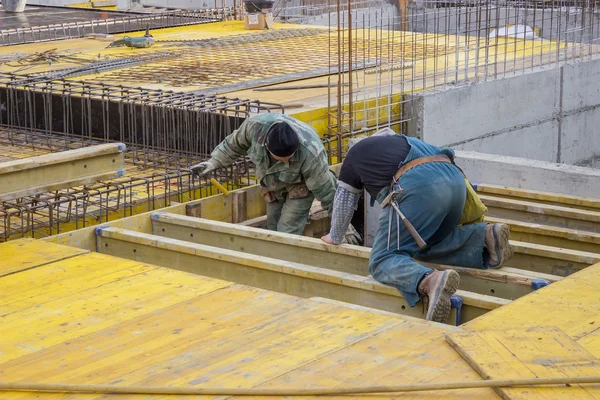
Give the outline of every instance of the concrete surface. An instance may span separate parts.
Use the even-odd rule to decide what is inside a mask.
[[[549,66],[516,76],[456,87],[451,86],[441,89],[426,91],[413,97],[414,107],[410,107],[408,134],[439,146],[450,146],[460,150],[469,150],[502,155],[531,158],[535,160],[594,166],[600,154],[600,58],[586,61],[576,62],[559,67]]]

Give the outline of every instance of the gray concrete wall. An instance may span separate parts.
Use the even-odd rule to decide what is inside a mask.
[[[530,158],[536,160],[591,166],[597,165],[600,157],[600,58],[589,61],[572,63],[561,67],[549,67],[517,76],[463,86],[427,91],[413,97],[414,104],[409,113],[409,134],[436,145],[453,147],[457,150],[474,151],[501,155]]]

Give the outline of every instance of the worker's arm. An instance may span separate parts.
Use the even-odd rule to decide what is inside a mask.
[[[348,233],[348,229],[355,210],[356,210],[362,191],[351,186],[343,182],[339,182],[335,195],[333,207],[330,232],[328,236],[332,244],[341,244]]]
[[[327,162],[327,158],[324,151],[322,151],[317,158],[308,158],[301,168],[301,173],[305,183],[310,192],[314,195],[316,199],[320,201],[323,208],[328,211],[330,215],[336,189],[336,178],[330,170]]]
[[[258,124],[250,120],[246,120],[241,124],[239,128],[229,135],[215,148],[211,154],[211,158],[209,161],[213,164],[215,168],[220,168],[229,166],[246,154],[252,144],[252,139]]]

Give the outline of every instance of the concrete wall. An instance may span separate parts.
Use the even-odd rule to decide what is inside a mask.
[[[409,134],[436,145],[453,147],[457,150],[474,151],[502,155],[531,158],[535,160],[592,166],[597,164],[600,157],[600,58],[589,61],[572,63],[561,67],[551,67],[516,76],[458,87],[442,88],[424,92],[413,97],[414,106],[409,111]]]

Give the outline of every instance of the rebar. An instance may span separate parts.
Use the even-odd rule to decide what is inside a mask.
[[[115,18],[81,21],[32,27],[0,30],[0,46],[6,46],[20,44],[76,38],[98,33],[111,34],[139,31],[144,30],[148,24],[152,29],[207,23],[226,20],[231,17],[234,12],[232,8],[221,8],[219,9],[206,9],[186,11],[174,11],[162,13],[131,15]]]
[[[322,3],[330,20],[329,50],[330,82],[334,84],[328,91],[328,133],[325,138],[331,149],[330,159],[341,163],[347,150],[347,139],[357,135],[367,135],[387,126],[399,133],[409,133],[409,122],[413,119],[414,93],[434,87],[455,86],[521,74],[543,66],[553,66],[569,62],[589,59],[600,53],[600,19],[596,3],[587,0],[511,1],[501,5],[497,2],[478,0],[469,2],[450,0],[397,1],[397,10],[385,3],[365,3],[361,1],[338,1],[333,10],[323,0],[310,0],[309,8]],[[366,61],[375,63],[375,67],[359,71],[335,71],[335,67],[341,63],[352,65]],[[284,8],[295,6],[302,8],[299,1],[289,0]],[[306,11],[313,19],[319,17]]]
[[[29,236],[39,238],[105,222],[109,220],[130,216],[141,212],[155,210],[169,205],[173,201],[184,202],[220,193],[208,180],[192,176],[188,165],[207,159],[201,155],[179,156],[171,152],[127,147],[126,156],[127,176],[109,181],[102,181],[87,186],[71,188],[18,199],[10,202],[0,201],[0,242],[16,238]],[[98,140],[86,138],[66,137],[49,133],[22,129],[0,128],[0,149],[5,160],[22,158],[98,144]],[[245,157],[228,168],[217,171],[215,178],[229,190],[256,183],[252,163]]]

